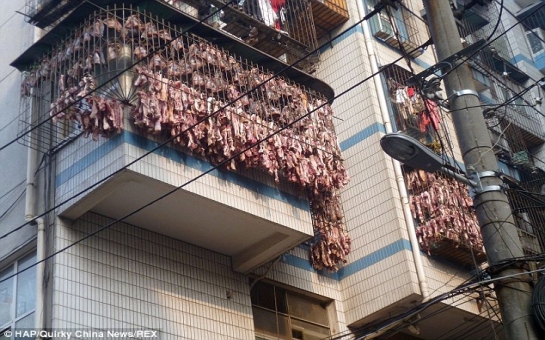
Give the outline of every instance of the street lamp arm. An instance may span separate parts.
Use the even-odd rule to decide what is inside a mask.
[[[440,171],[448,176],[456,179],[463,183],[477,189],[478,184],[464,176],[446,168],[445,163],[443,159],[417,140],[407,135],[397,132],[387,134],[380,139],[380,144],[385,153],[402,163],[412,167],[416,169],[420,169],[429,172]]]

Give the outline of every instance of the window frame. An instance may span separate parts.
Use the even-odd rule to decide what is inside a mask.
[[[307,293],[302,293],[292,287],[276,284],[269,281],[262,282],[257,282],[251,289],[257,289],[266,285],[272,287],[275,304],[275,310],[265,307],[259,305],[257,301],[254,301],[254,293],[251,291],[251,308],[261,310],[272,313],[276,316],[276,322],[278,328],[278,316],[287,318],[288,333],[289,339],[293,339],[293,331],[301,332],[303,339],[305,334],[304,329],[297,325],[293,325],[292,320],[293,320],[319,327],[328,330],[329,334],[323,337],[331,336],[332,331],[331,319],[327,309],[327,305],[331,304],[332,300],[316,296],[312,296]],[[303,299],[324,309],[324,315],[327,320],[327,325],[294,315],[290,311],[290,303],[289,296],[291,295]],[[276,337],[259,332],[255,325],[255,315],[254,318],[254,329],[256,339],[261,339],[265,340],[274,339],[281,339],[282,334],[277,334]],[[286,309],[286,312],[279,311],[277,300],[280,294],[282,295],[283,303]]]
[[[529,51],[532,55],[534,58],[534,62],[536,56],[539,56],[545,52],[545,43],[541,40],[545,38],[540,33],[541,29],[539,28],[534,28],[536,29],[529,30],[525,32],[526,43],[527,42],[528,43]],[[532,43],[532,40],[534,40],[533,43],[538,43],[540,47],[542,48],[534,52],[534,48],[535,44]],[[533,37],[531,41],[530,37]]]
[[[36,301],[34,296],[34,302],[33,307],[28,310],[17,317],[18,295],[17,296],[20,277],[20,275],[15,275],[12,279],[12,294],[13,302],[10,309],[10,315],[11,319],[5,323],[0,325],[0,338],[5,338],[2,336],[6,330],[12,330],[16,329],[17,323],[31,315],[35,313],[36,309]],[[17,273],[20,269],[20,263],[25,260],[33,258],[32,263],[28,266],[33,266],[36,261],[36,251],[35,249],[18,257],[8,265],[5,266],[0,269],[0,273],[5,271],[11,269],[12,271],[10,275]],[[37,286],[36,285],[36,280],[34,280],[33,287]],[[35,270],[35,266],[34,269],[27,269],[30,270]],[[14,338],[13,334],[11,338]]]

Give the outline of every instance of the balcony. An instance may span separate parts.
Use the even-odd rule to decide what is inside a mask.
[[[196,26],[191,31],[213,41],[226,49],[225,40],[235,39],[275,58],[291,63],[298,61],[317,48],[317,31],[324,35],[324,31],[340,25],[348,19],[345,0],[340,0],[310,3],[302,0],[281,1],[273,3],[248,0],[227,6],[225,0],[209,0],[205,1],[191,0],[141,0],[130,2],[132,6],[159,14],[164,18],[183,27]],[[97,9],[79,1],[65,0],[61,1],[39,0],[28,0],[27,11],[30,23],[42,28],[55,26],[78,6],[77,12],[86,15]],[[306,58],[297,63],[295,67],[308,72],[314,71],[318,60],[317,54],[310,58]],[[123,1],[107,0],[96,0],[95,5],[102,7],[120,5]],[[319,26],[315,27],[314,13]],[[197,23],[202,19],[204,24]]]
[[[330,34],[332,30],[336,28],[349,19],[347,4],[345,0],[311,0],[312,14],[318,38],[326,37]]]
[[[473,210],[473,204],[466,187],[453,179],[437,173],[427,173],[423,171],[414,170],[406,173],[406,182],[410,196],[410,207],[414,218],[417,223],[416,231],[422,250],[433,256],[441,257],[458,264],[470,267],[486,261],[482,238],[476,216]]]
[[[410,57],[415,58],[421,55],[424,51],[419,48],[429,36],[426,23],[420,18],[415,15],[414,9],[407,7],[411,2],[401,2],[397,11],[390,7],[391,16],[386,11],[382,11],[370,19],[370,26],[372,34],[378,39],[382,41],[386,44],[396,49],[402,50],[407,53]]]
[[[115,6],[97,11],[81,21],[79,11],[72,12],[63,20],[81,24],[62,40],[58,40],[60,23],[40,41],[16,60],[15,65],[25,70],[22,83],[22,119],[29,129],[53,115],[52,130],[42,129],[29,146],[57,154],[56,202],[64,202],[59,211],[60,216],[75,219],[89,210],[118,219],[132,211],[139,210],[127,222],[232,256],[234,270],[247,272],[316,235],[317,252],[324,251],[313,264],[318,268],[334,269],[349,251],[348,238],[342,222],[342,211],[337,193],[347,180],[333,126],[331,108],[320,89],[329,94],[327,85],[299,71],[291,70],[295,78],[310,83],[309,88],[289,78],[273,77],[271,71],[190,33],[183,33],[175,24],[130,6]],[[29,65],[37,49],[45,50],[50,50],[40,59]],[[199,179],[167,196],[170,191],[195,178]],[[164,196],[156,203],[139,211],[142,205]],[[133,164],[135,160],[147,152],[152,154]],[[220,169],[212,171],[212,165],[221,165]],[[85,193],[72,198],[80,190]]]
[[[56,202],[62,202],[93,185],[97,186],[80,196],[70,200],[58,211],[61,216],[75,220],[88,211],[119,219],[161,197],[167,196],[124,220],[128,223],[224,254],[232,257],[232,266],[235,271],[246,273],[305,241],[312,238],[313,232],[308,200],[299,196],[288,184],[278,185],[262,174],[249,172],[245,174],[215,171],[208,176],[188,186],[169,194],[183,183],[201,175],[212,167],[209,163],[181,152],[172,147],[166,148],[125,170],[122,168],[158,144],[129,130],[125,130],[114,137],[100,142],[84,138],[77,139],[58,153],[59,161],[56,177]]]

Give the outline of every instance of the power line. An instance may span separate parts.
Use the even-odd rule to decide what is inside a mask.
[[[189,32],[194,28],[208,19],[219,13],[225,8],[238,0],[231,0],[224,5],[220,7],[215,11],[199,20],[199,21],[189,26],[187,29],[161,45],[141,59],[133,63],[110,78],[112,79],[116,78],[138,65],[140,63],[153,57],[154,55],[162,50],[182,36]],[[353,29],[379,12],[388,5],[381,3],[377,6],[369,13],[360,20],[350,26],[333,38],[330,39],[315,49],[309,52],[291,64],[283,68],[268,79],[263,82],[263,85],[300,62],[319,51],[323,48],[331,45],[334,40]],[[77,99],[68,105],[56,111],[59,111],[40,122],[30,128],[22,134],[6,144],[0,147],[0,151],[3,150],[25,136],[56,117],[60,113],[72,107],[107,85],[108,81],[87,92],[85,96]],[[243,97],[243,94],[237,98],[233,102]],[[93,4],[96,7],[101,8],[99,5]],[[252,88],[248,93],[253,92]],[[422,46],[417,47],[422,49]]]
[[[181,31],[180,33],[170,40],[162,44],[147,54],[146,56],[130,65],[111,77],[111,79],[117,78],[127,71],[133,68],[139,64],[150,59],[157,53],[161,51],[182,36],[186,34],[196,27],[215,15],[220,13],[224,8],[228,7],[232,3],[237,1],[235,0],[230,0],[221,7],[191,25],[186,29]],[[104,83],[91,90],[89,90],[85,96],[77,99],[61,109],[58,109],[58,112],[53,115],[49,115],[49,117],[29,128],[29,129],[6,144],[0,147],[0,152],[28,134],[37,129],[44,124],[52,120],[62,112],[81,102],[89,96],[95,93],[108,84],[108,82],[104,82]],[[95,7],[101,8],[99,5],[93,4]]]
[[[545,272],[545,267],[533,270],[529,270],[521,273],[517,273],[509,275],[465,283],[448,292],[444,293],[414,307],[402,314],[388,319],[372,330],[368,330],[365,335],[359,337],[359,339],[364,339],[368,336],[390,327],[394,324],[413,317],[427,308],[432,305],[439,302],[462,293],[467,290],[475,288],[481,285],[494,283],[502,280],[516,278],[520,276],[525,276],[534,273],[538,273]],[[336,337],[331,337],[330,340],[342,340],[348,331],[338,333]],[[359,329],[364,331],[368,326]],[[357,329],[356,332],[360,332]],[[340,336],[339,334],[345,334]]]
[[[267,83],[309,56],[330,44],[334,40],[351,30],[380,11],[378,7],[369,13],[356,23],[352,25],[314,50],[308,53],[291,64],[284,67],[279,71],[258,85],[247,91],[241,94],[237,97],[210,114],[205,116],[186,129],[171,137],[145,153],[109,175],[61,202],[41,214],[36,216],[32,219],[13,229],[9,232],[1,236],[0,235],[0,240],[4,238],[31,223],[35,223],[36,219],[40,218],[55,210],[71,200],[90,190],[116,175],[174,140],[178,137],[214,116],[226,108],[247,95],[255,91]],[[414,49],[417,50],[430,43],[430,39],[424,44]],[[401,57],[391,63],[394,64],[403,58]],[[16,137],[15,141],[23,136]],[[50,119],[49,117],[44,122]]]
[[[481,52],[483,48],[487,47],[492,43],[514,28],[518,25],[518,23],[513,25],[493,39],[486,42],[481,48],[477,50],[469,56],[465,57],[462,61],[457,63],[447,71],[443,74],[441,75],[442,79],[444,77],[455,70],[463,64],[468,61],[476,55]],[[543,2],[533,11],[537,11],[545,6],[545,2]],[[527,19],[530,15],[526,15],[524,19],[521,20],[523,20]]]
[[[503,4],[504,0],[499,0],[501,1],[500,6],[500,11],[498,15],[498,19],[493,30],[492,31],[489,36],[486,40],[487,40],[491,39],[498,29],[501,23],[501,19],[504,6]]]
[[[91,233],[80,239],[59,250],[30,266],[0,280],[1,283],[35,266],[40,263],[44,262],[65,251],[91,237],[105,230],[152,205],[179,190],[203,177],[211,172],[220,168],[224,165],[235,159],[245,152],[257,146],[263,142],[283,131],[325,106],[329,104],[329,102],[346,94],[382,72],[396,62],[402,59],[402,56],[399,59],[377,72],[367,77],[343,91],[330,100],[326,101],[322,104],[314,108],[305,114],[286,125],[273,132],[267,136],[240,151],[200,174],[188,181],[140,207]],[[21,226],[31,223],[35,223],[36,219],[46,214],[46,212]],[[216,110],[213,114],[220,112],[223,108]]]

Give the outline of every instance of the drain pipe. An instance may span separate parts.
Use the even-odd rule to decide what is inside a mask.
[[[36,298],[35,321],[35,329],[39,331],[43,329],[44,299],[44,290],[43,285],[45,269],[45,263],[41,262],[45,257],[45,222],[43,218],[35,218],[36,192],[35,174],[37,167],[37,163],[38,151],[29,146],[27,158],[27,180],[25,204],[25,218],[27,222],[31,221],[30,225],[37,227],[37,241],[36,260],[38,264],[36,266]]]
[[[414,222],[410,208],[409,201],[400,163],[392,159],[395,176],[402,204],[403,212],[407,227],[419,285],[423,301],[427,301],[430,296],[429,289],[420,252],[420,248],[416,234]],[[389,115],[389,111],[384,92],[382,83],[378,75],[373,78],[377,93],[379,104],[386,133],[391,133],[393,130]],[[361,25],[363,30],[365,45],[369,58],[372,74],[376,74],[379,70],[377,58],[374,47],[374,41],[371,35],[368,21],[364,21]],[[363,17],[366,13],[361,0],[356,1],[358,7],[359,17]]]
[[[44,329],[44,288],[43,286],[45,270],[45,262],[41,262],[45,259],[45,224],[43,218],[37,218],[35,222],[37,226],[37,250],[36,259],[38,264],[36,266],[36,298],[35,321],[35,329],[39,331]]]
[[[25,207],[25,219],[28,223],[31,220],[30,225],[37,227],[37,239],[36,260],[38,264],[36,266],[36,294],[35,323],[34,328],[39,331],[44,329],[44,291],[43,284],[45,272],[45,263],[41,262],[45,257],[45,222],[43,218],[36,218],[36,211],[35,213],[37,191],[35,175],[37,171],[38,161],[38,151],[29,146],[27,156],[26,188]],[[34,31],[34,38],[36,42],[41,36],[42,31],[36,28]],[[37,131],[30,132],[30,138],[36,138]],[[34,114],[32,109],[29,118],[32,125]],[[38,340],[42,336],[37,336]]]

